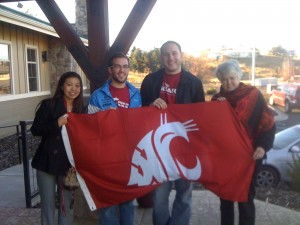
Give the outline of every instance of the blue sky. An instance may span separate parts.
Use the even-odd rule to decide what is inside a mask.
[[[144,50],[150,50],[156,47],[160,47],[162,43],[168,40],[174,40],[180,43],[184,52],[197,55],[204,49],[218,49],[222,46],[233,47],[250,47],[254,46],[263,52],[279,45],[289,50],[295,50],[300,57],[300,43],[298,35],[300,17],[299,8],[297,5],[297,0],[191,0],[157,0],[153,9],[137,37],[133,45]],[[109,6],[110,42],[112,44],[118,32],[126,19],[136,0],[108,0]],[[75,17],[75,12],[69,8],[75,8],[75,0],[55,0],[70,21],[74,23]],[[28,2],[22,2],[24,12],[30,6],[29,10],[33,15],[42,13],[37,11],[38,7],[34,1]],[[9,4],[16,9],[17,2]]]

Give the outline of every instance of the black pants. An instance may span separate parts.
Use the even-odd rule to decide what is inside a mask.
[[[249,197],[248,202],[240,202],[238,203],[239,215],[239,225],[254,225],[255,223],[255,210],[254,199]],[[234,202],[229,201],[221,199],[220,198],[221,203],[220,207],[221,211],[221,225],[234,225]]]
[[[255,225],[255,206],[254,202],[255,192],[255,184],[254,182],[256,174],[260,167],[262,162],[262,160],[258,160],[256,163],[256,167],[254,172],[253,175],[249,190],[248,197],[248,202],[238,202],[239,216],[239,225]],[[224,199],[220,199],[221,205],[220,203],[221,219],[221,225],[234,225],[234,202],[225,200]]]

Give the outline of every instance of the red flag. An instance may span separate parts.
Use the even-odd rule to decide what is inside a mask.
[[[207,102],[205,103],[183,104],[168,105],[167,110],[160,110],[154,107],[146,107],[130,109],[121,109],[104,111],[94,114],[69,114],[67,128],[67,135],[63,133],[64,141],[70,161],[76,167],[81,187],[92,210],[127,201],[143,195],[155,189],[160,183],[181,178],[202,183],[205,187],[224,199],[235,201],[246,201],[254,167],[254,162],[252,158],[253,149],[244,129],[227,102]]]

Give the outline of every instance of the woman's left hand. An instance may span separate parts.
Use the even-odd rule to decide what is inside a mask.
[[[257,147],[254,153],[252,158],[255,160],[262,159],[263,158],[265,154],[265,150],[261,147]]]

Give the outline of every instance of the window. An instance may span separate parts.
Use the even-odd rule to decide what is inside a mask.
[[[3,95],[11,94],[12,90],[12,86],[11,83],[12,79],[11,68],[11,47],[9,44],[1,43],[0,44],[0,96]]]
[[[281,85],[277,87],[276,90],[281,91],[283,90],[283,86]]]
[[[39,90],[39,77],[38,62],[37,49],[33,47],[27,47],[26,50],[26,56],[27,70],[28,88],[28,92],[40,91]]]

